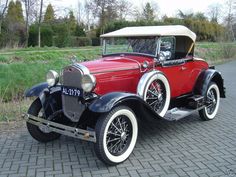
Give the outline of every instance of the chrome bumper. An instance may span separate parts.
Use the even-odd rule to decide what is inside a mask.
[[[94,142],[95,144],[96,140],[96,135],[94,131],[90,131],[82,129],[69,126],[64,125],[50,121],[28,114],[25,114],[24,117],[28,123],[30,123],[37,126],[43,126],[47,129],[54,132],[68,136],[84,140]]]

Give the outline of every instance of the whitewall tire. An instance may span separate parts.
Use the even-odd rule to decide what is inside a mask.
[[[124,161],[129,157],[133,150],[135,146],[138,134],[138,125],[136,117],[132,110],[128,107],[124,106],[120,106],[115,108],[108,113],[101,116],[96,124],[95,130],[96,132],[97,141],[95,144],[95,151],[99,159],[105,163],[111,165],[115,165],[120,163]]]
[[[208,87],[207,92],[205,96],[206,102],[206,107],[199,111],[199,116],[200,114],[201,119],[206,120],[210,120],[214,119],[218,111],[220,102],[220,92],[218,87],[216,83],[212,82],[211,82]]]

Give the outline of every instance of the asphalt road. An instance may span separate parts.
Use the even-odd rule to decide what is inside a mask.
[[[19,128],[19,131],[9,132],[1,132],[0,139],[0,177],[24,177],[28,176],[47,177],[58,176],[62,177],[79,176],[83,176],[87,177],[92,176],[143,176],[169,176],[173,177],[178,176],[184,177],[185,176],[236,176],[236,78],[236,60],[223,65],[217,66],[217,69],[222,72],[227,90],[227,98],[221,100],[220,110],[216,118],[211,121],[201,121],[197,114],[188,117],[177,122],[158,121],[153,124],[143,124],[140,128],[138,141],[134,151],[127,161],[117,166],[109,167],[100,162],[95,155],[93,148],[93,144],[68,137],[62,136],[59,140],[45,144],[39,143],[32,139],[26,130],[25,126]]]

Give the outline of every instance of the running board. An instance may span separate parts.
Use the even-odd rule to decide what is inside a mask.
[[[95,144],[96,140],[96,135],[94,131],[90,131],[82,129],[69,126],[68,126],[50,121],[28,114],[25,114],[24,117],[28,120],[26,120],[27,122],[37,126],[41,126],[46,129],[57,133],[72,137],[84,140],[94,142]]]
[[[165,120],[172,121],[176,121],[188,116],[204,108],[206,106],[201,106],[203,107],[200,107],[196,109],[179,108],[174,108],[168,111],[167,112],[165,116],[163,117]]]

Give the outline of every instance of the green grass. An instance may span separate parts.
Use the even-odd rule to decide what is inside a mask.
[[[231,59],[236,58],[236,43],[218,43],[206,42],[196,43],[195,54],[195,56],[205,59],[209,64],[219,64],[230,60]]]
[[[79,60],[89,59],[90,60],[98,58],[101,54],[101,47],[92,47],[70,48],[63,48],[61,49],[53,47],[47,47],[45,48],[37,48],[15,49],[8,49],[0,50],[0,116],[0,120],[14,120],[15,111],[20,115],[19,111],[25,109],[25,102],[22,102],[23,94],[25,90],[40,82],[44,82],[46,74],[49,69],[53,69],[59,72],[65,66],[71,63],[70,58],[75,55]],[[236,43],[225,44],[217,43],[204,43],[196,43],[195,54],[196,56],[207,60],[210,64],[214,64],[221,63],[226,61],[230,58],[236,58]],[[11,111],[11,107],[16,108]],[[10,113],[14,111],[14,115]],[[12,106],[17,105],[19,106]]]
[[[40,82],[44,82],[46,73],[49,69],[53,69],[59,72],[65,66],[71,63],[72,56],[76,56],[79,60],[90,59],[94,59],[99,57],[101,49],[98,46],[93,48],[88,48],[76,49],[70,48],[66,49],[51,49],[45,48],[33,50],[32,49],[26,50],[27,49],[9,50],[5,50],[0,52],[0,101],[5,101],[16,100],[22,98],[24,91],[34,85]]]

